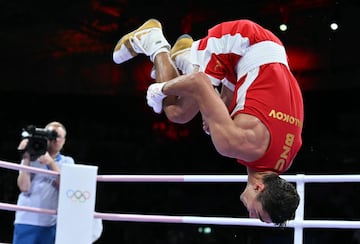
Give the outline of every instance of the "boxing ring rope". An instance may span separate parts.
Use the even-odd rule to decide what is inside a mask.
[[[102,213],[95,212],[93,217],[105,220],[113,221],[136,222],[172,223],[200,224],[223,225],[236,225],[249,226],[270,227],[274,228],[274,225],[260,222],[256,219],[223,217],[211,217],[189,216],[180,216],[158,215],[130,214],[124,214]],[[300,224],[304,228],[324,228],[347,229],[358,229],[360,226],[360,221],[347,221],[339,220],[335,221],[327,220],[304,220],[297,224],[294,220],[289,222],[286,227],[295,227]],[[56,214],[55,210],[37,208],[20,206],[14,204],[4,203],[0,203],[0,209],[11,211],[17,211],[17,210],[48,214]]]
[[[332,220],[304,220],[304,199],[305,183],[337,183],[360,182],[360,175],[353,175],[349,174],[341,175],[310,175],[298,174],[296,175],[282,175],[283,178],[290,182],[295,182],[297,190],[300,196],[300,203],[295,215],[295,219],[286,224],[286,228],[294,228],[294,244],[301,244],[303,241],[303,228],[320,228],[343,229],[360,229],[360,221]],[[124,214],[102,213],[94,212],[94,218],[98,218],[110,221],[139,222],[177,223],[192,224],[230,225],[268,227],[277,228],[272,224],[264,223],[257,219],[225,217],[211,217],[189,216],[150,215],[138,214]],[[247,175],[97,175],[96,182],[230,182],[247,182]],[[0,161],[0,167],[16,170],[23,170],[36,173],[43,173],[55,175],[60,175],[53,171],[40,169],[8,162]],[[25,207],[7,203],[0,203],[0,209],[11,211],[21,210],[49,214],[58,214],[55,210]]]
[[[97,175],[97,182],[230,182],[247,182],[247,175]],[[307,183],[335,183],[360,182],[360,175],[308,175],[298,174],[296,175],[282,175],[281,177],[285,179],[290,182],[303,181]]]

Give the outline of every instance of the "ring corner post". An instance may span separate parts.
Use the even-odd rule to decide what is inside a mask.
[[[75,164],[73,165],[63,165],[61,171],[60,179],[59,198],[57,213],[57,223],[55,244],[66,244],[70,243],[85,244],[92,243],[92,235],[96,194],[97,172],[97,166]]]

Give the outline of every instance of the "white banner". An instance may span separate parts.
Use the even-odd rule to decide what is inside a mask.
[[[94,214],[96,195],[97,173],[98,166],[81,165],[77,164],[72,165],[64,164],[62,167],[60,177],[59,202],[57,216],[57,227],[55,244],[88,244],[93,242],[93,232]]]

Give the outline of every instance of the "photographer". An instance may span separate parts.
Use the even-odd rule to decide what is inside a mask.
[[[50,123],[43,129],[37,129],[33,127],[34,131],[26,132],[21,141],[18,148],[22,155],[21,165],[25,165],[60,172],[62,164],[74,164],[73,158],[60,153],[65,143],[66,131],[65,127],[60,123],[55,121]],[[59,177],[40,173],[32,173],[20,170],[17,181],[18,186],[21,192],[19,195],[17,203],[20,206],[24,206],[56,210],[58,205],[58,197]],[[13,244],[54,244],[56,231],[56,215],[45,214],[23,211],[16,211],[14,225]]]

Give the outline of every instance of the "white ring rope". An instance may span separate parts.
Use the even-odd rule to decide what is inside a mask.
[[[209,217],[189,216],[147,215],[125,214],[115,214],[95,213],[93,217],[113,221],[118,221],[141,222],[152,222],[175,223],[200,224],[229,225],[237,225],[271,227],[275,226],[271,224],[264,223],[257,219],[243,218],[219,217]],[[360,226],[360,221],[340,221],[318,220],[305,220],[298,223],[295,221],[289,221],[285,227],[292,227],[301,226],[307,228],[313,228],[317,227],[330,228],[353,229],[358,229]]]
[[[1,203],[0,201],[0,209],[11,211],[15,211],[19,210],[22,211],[26,211],[38,213],[48,214],[52,215],[56,215],[57,214],[56,210],[45,209],[41,208],[30,207],[24,206],[20,206],[13,204],[5,203]]]
[[[97,182],[235,182],[247,182],[247,175],[97,175]],[[307,175],[300,174],[296,175],[282,175],[282,178],[290,182],[296,182],[300,180],[304,182],[311,183],[341,183],[360,182],[360,176],[348,174],[349,175]],[[33,167],[21,165],[3,161],[0,160],[0,167],[17,170],[21,170],[36,173],[44,173],[52,175],[58,175],[60,173],[49,170],[41,169]]]
[[[97,182],[247,182],[247,176],[245,175],[97,175]],[[296,182],[300,180],[309,183],[313,182],[320,183],[341,183],[360,182],[360,175],[305,175],[299,174],[297,175],[282,175],[281,177],[290,182]]]
[[[97,175],[97,182],[247,182],[247,176],[245,175]]]
[[[274,225],[261,222],[257,219],[222,217],[211,217],[189,216],[180,216],[158,215],[130,214],[124,214],[104,213],[94,212],[94,218],[99,218],[104,220],[113,221],[136,222],[172,223],[201,224],[226,225],[256,226],[265,227],[274,227]],[[304,228],[325,228],[348,229],[360,229],[360,221],[314,220],[304,220],[302,221],[289,221],[285,227],[293,227],[300,226]],[[14,204],[2,203],[0,201],[0,209],[11,211],[15,211],[19,210],[54,215],[58,213],[54,210],[20,206]]]
[[[95,212],[93,217],[111,221],[146,222],[177,223],[198,224],[233,225],[274,227],[274,225],[264,223],[257,219],[224,217],[213,217],[181,216],[152,215],[130,214],[99,213]],[[246,175],[97,175],[97,181],[102,182],[244,182],[248,179]],[[360,229],[360,221],[332,220],[306,220],[295,218],[295,220],[289,221],[285,227],[302,228],[325,228],[348,229]],[[300,174],[296,175],[282,175],[284,179],[294,182],[302,186],[304,182],[314,182],[323,183],[336,182],[340,183],[351,182],[360,182],[360,175],[307,175]],[[0,209],[12,211],[20,210],[48,214],[57,214],[56,210],[45,209],[22,206],[18,206],[14,204],[4,203],[0,203]],[[30,167],[3,161],[0,160],[0,167],[17,170],[22,170],[37,173],[44,173],[54,175],[60,175],[57,172]],[[300,191],[303,195],[303,191],[300,188]]]
[[[53,175],[59,175],[59,173],[54,171],[37,168],[24,165],[16,164],[8,162],[2,161],[0,159],[0,167],[5,168],[16,170],[21,170],[30,172],[35,173],[43,173]]]

